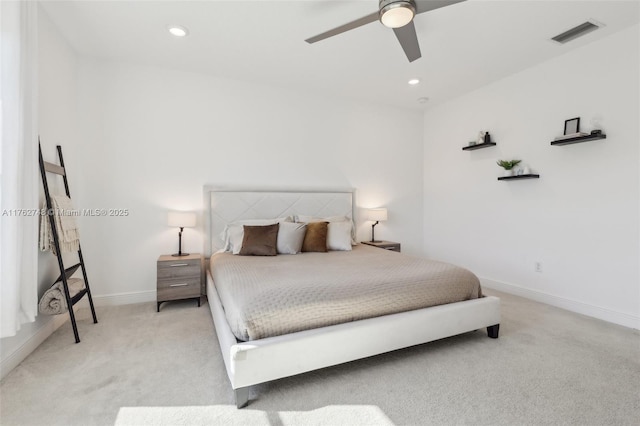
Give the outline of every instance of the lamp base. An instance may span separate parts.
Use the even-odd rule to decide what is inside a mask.
[[[378,240],[375,240],[375,227],[379,222],[380,221],[376,221],[373,225],[372,223],[372,233],[371,231],[372,236],[371,240],[368,242],[373,243],[378,243],[382,241]]]
[[[177,257],[181,257],[188,256],[191,254],[187,253],[175,253],[177,254],[172,254],[172,256]]]

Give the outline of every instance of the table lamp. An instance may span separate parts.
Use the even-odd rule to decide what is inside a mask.
[[[171,255],[178,257],[184,256],[188,256],[190,253],[183,253],[181,249],[181,240],[182,234],[184,227],[195,227],[196,223],[196,214],[191,212],[168,212],[168,226],[173,227],[180,227],[179,236],[179,249],[178,253]]]

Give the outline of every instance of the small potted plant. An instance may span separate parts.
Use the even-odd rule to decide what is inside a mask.
[[[498,160],[496,164],[503,168],[504,168],[504,176],[513,176],[514,172],[513,168],[521,162],[521,160],[512,160],[508,161],[504,160]]]

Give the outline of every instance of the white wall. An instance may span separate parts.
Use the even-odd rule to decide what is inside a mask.
[[[76,152],[76,96],[77,58],[75,53],[62,37],[43,11],[39,9],[38,26],[39,62],[38,76],[39,84],[39,133],[45,159],[58,164],[56,145],[61,144],[64,149],[65,161],[72,166],[77,160]],[[0,364],[2,377],[20,362],[58,326],[68,319],[68,314],[55,317],[38,315],[34,323],[24,324],[16,336],[0,339]],[[56,258],[48,252],[39,254],[38,265],[38,296],[41,296],[59,274]],[[49,174],[52,191],[65,191],[61,179]],[[72,256],[64,259],[71,265],[76,258]],[[70,333],[69,339],[70,345],[75,341]]]
[[[177,230],[166,227],[167,211],[172,209],[201,211],[203,184],[280,187],[353,187],[357,189],[357,204],[362,207],[388,206],[390,219],[376,228],[376,236],[401,242],[405,252],[419,254],[422,250],[422,113],[327,98],[318,94],[293,92],[283,89],[221,79],[205,75],[86,59],[81,61],[79,76],[79,114],[82,137],[77,156],[72,183],[77,189],[76,208],[122,208],[131,211],[128,217],[81,217],[83,248],[95,297],[99,303],[117,303],[155,299],[156,262],[158,255],[177,252]],[[190,252],[202,252],[202,222],[199,218],[199,229],[184,229],[183,250]],[[359,228],[359,238],[366,238],[370,231],[369,222]]]
[[[628,326],[640,327],[639,229],[639,115],[639,30],[638,25],[480,89],[426,112],[424,126],[424,242],[426,255],[466,266],[483,278],[484,285],[515,293]],[[608,139],[553,148],[549,142],[563,133],[564,120],[580,116],[582,131],[594,129],[593,119],[598,119]],[[505,182],[495,179],[502,173],[495,160],[517,158],[540,174],[540,179]],[[497,147],[466,152],[460,149],[474,139],[479,130],[489,130]],[[535,261],[542,262],[542,273],[533,272]]]

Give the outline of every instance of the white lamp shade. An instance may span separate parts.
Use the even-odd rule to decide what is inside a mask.
[[[367,220],[374,221],[386,221],[388,217],[386,208],[377,208],[373,209],[368,209],[367,214]]]
[[[196,214],[192,212],[168,212],[168,226],[173,227],[196,227]]]

